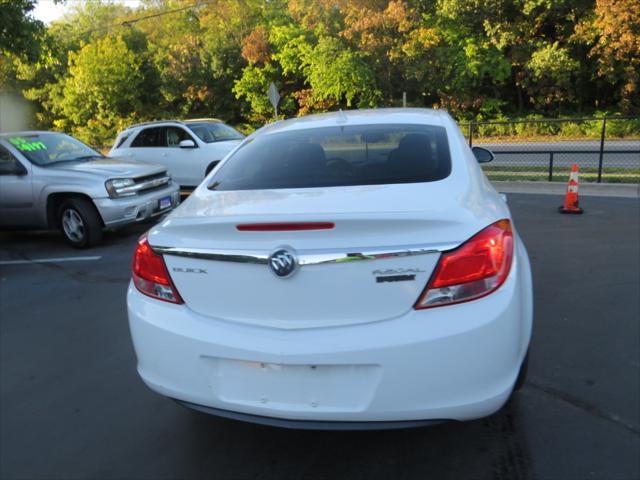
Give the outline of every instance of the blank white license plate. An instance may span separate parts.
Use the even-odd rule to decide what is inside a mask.
[[[258,406],[273,409],[308,411],[357,411],[366,408],[372,397],[380,377],[380,366],[371,365],[285,365],[212,358],[215,366],[211,385],[215,393],[221,400],[232,403]]]
[[[171,198],[172,197],[168,196],[160,199],[159,200],[159,209],[162,210],[171,207],[172,201],[171,203]]]

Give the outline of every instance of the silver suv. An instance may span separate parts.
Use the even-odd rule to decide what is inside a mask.
[[[103,229],[113,229],[161,215],[169,211],[179,203],[179,187],[171,178],[164,167],[145,163],[133,163],[106,157],[74,138],[60,133],[30,131],[0,134],[0,228],[25,228],[60,229],[67,242],[73,247],[85,248],[101,242]]]

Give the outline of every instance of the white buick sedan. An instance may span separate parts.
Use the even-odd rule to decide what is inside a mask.
[[[395,428],[451,420],[468,420],[486,416],[500,409],[524,380],[532,325],[532,281],[528,257],[505,202],[483,175],[478,162],[492,160],[491,152],[470,149],[452,118],[441,110],[411,109],[383,109],[322,114],[272,123],[250,136],[218,166],[182,205],[138,241],[133,263],[133,277],[128,293],[128,313],[140,376],[151,389],[197,410],[252,422],[300,428]]]

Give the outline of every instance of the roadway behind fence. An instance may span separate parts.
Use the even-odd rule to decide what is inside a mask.
[[[471,146],[483,146],[493,151],[497,157],[494,161],[483,165],[483,169],[491,180],[534,180],[567,182],[572,163],[579,165],[581,182],[640,183],[640,117],[616,116],[612,117],[565,119],[535,119],[462,123],[460,125]]]

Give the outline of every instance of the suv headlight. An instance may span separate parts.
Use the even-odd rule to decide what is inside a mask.
[[[135,185],[135,181],[130,178],[117,178],[115,179],[111,179],[105,182],[105,187],[108,193],[111,198],[119,198],[128,196],[132,196],[136,194],[135,190],[129,188]]]

